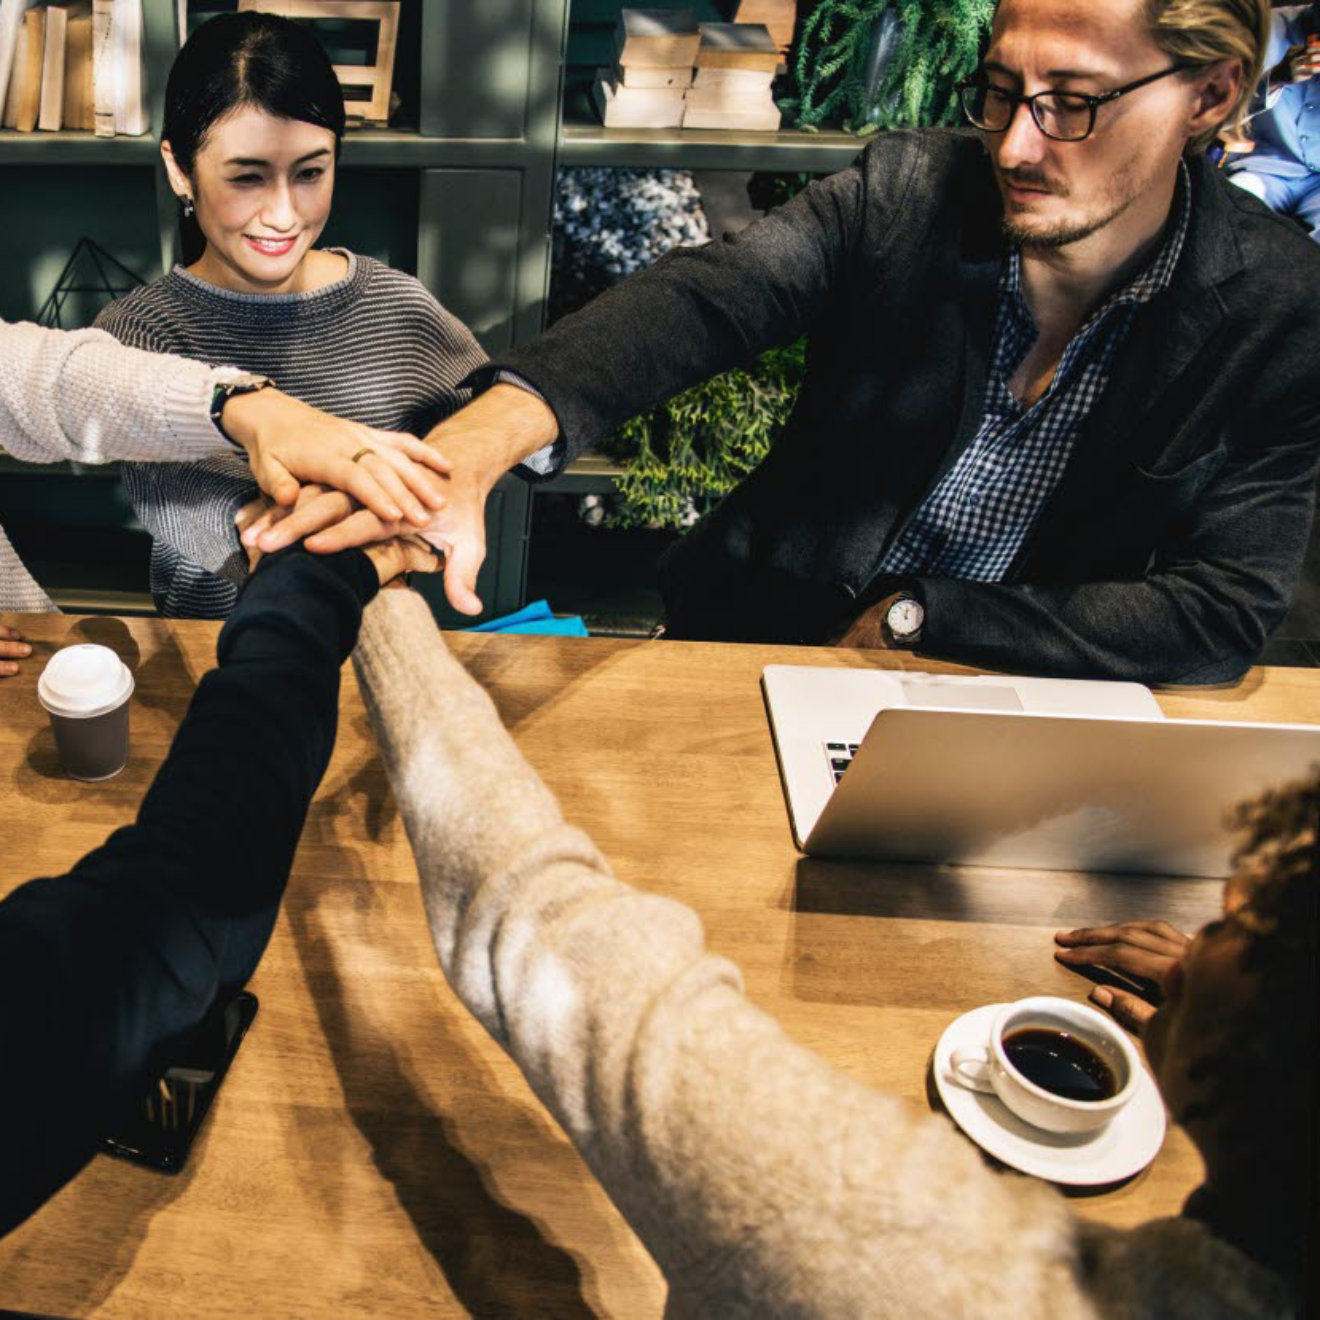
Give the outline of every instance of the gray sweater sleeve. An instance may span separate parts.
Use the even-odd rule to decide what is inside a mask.
[[[99,463],[120,459],[143,461],[199,458],[233,450],[211,421],[209,411],[215,380],[212,368],[178,358],[164,359],[118,345],[110,335],[92,330],[68,332],[0,321],[0,445],[15,457],[35,464],[68,461]]]
[[[235,516],[241,508],[261,494],[250,472],[245,455],[226,445],[226,452],[195,462],[128,464],[123,468],[123,481],[137,516],[155,540],[171,547],[187,560],[216,575],[240,584],[248,575],[248,562],[235,527]],[[158,327],[143,317],[126,312],[121,303],[111,303],[97,319],[96,324],[128,347],[162,354],[176,348]]]
[[[701,922],[688,907],[620,883],[587,837],[564,822],[554,798],[505,733],[492,704],[447,651],[423,602],[409,592],[386,592],[367,611],[355,660],[360,683],[417,861],[430,928],[444,969],[456,992],[513,1058],[661,1267],[670,1283],[670,1315],[824,1317],[966,1315],[995,1318],[1272,1313],[1250,1263],[1187,1220],[1129,1233],[1084,1225],[1055,1192],[1039,1183],[994,1173],[944,1119],[858,1085],[794,1042],[744,996],[736,967],[705,949]]]

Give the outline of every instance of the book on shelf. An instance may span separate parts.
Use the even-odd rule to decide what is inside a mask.
[[[46,12],[42,7],[25,10],[14,51],[4,112],[3,124],[5,128],[22,132],[33,132],[39,116]]]
[[[699,30],[700,39],[695,61],[697,69],[719,69],[752,70],[773,74],[777,71],[780,61],[780,52],[764,24],[721,23],[702,23]]]
[[[36,127],[42,131],[57,131],[62,127],[68,14],[67,5],[47,5],[38,121]]]
[[[694,65],[701,38],[695,12],[692,8],[668,9],[622,9],[615,31],[616,63],[623,66],[662,68],[689,68]]]
[[[0,0],[0,120],[2,120],[7,101],[15,53],[23,23],[24,14],[29,6],[29,0]]]
[[[709,111],[728,111],[737,115],[775,110],[774,100],[766,89],[747,93],[731,92],[726,89],[705,89],[693,87],[686,95],[686,103],[689,110],[694,108]]]
[[[682,67],[658,67],[627,65],[619,65],[613,69],[613,78],[616,84],[626,89],[675,89],[681,92],[687,89],[693,82],[694,68],[690,65]]]
[[[769,94],[775,77],[774,73],[763,70],[703,67],[695,70],[693,85],[694,90],[704,94],[712,94],[718,91],[729,95],[740,96],[759,94],[763,96]]]
[[[620,86],[611,78],[609,70],[600,69],[593,86],[593,97],[602,122],[606,128],[678,128],[684,121],[684,88],[641,88]]]
[[[65,130],[92,131],[94,127],[94,105],[92,39],[92,14],[90,3],[80,3],[69,7],[66,26],[63,86],[62,126]]]
[[[143,23],[142,0],[112,0],[112,34],[115,65],[114,97],[115,133],[137,137],[147,132],[149,124],[144,93],[143,64]]]
[[[148,131],[143,77],[142,0],[92,0],[92,45],[93,125],[96,136],[140,135]]]
[[[687,104],[682,127],[696,129],[726,129],[748,131],[777,131],[781,123],[781,112],[771,99],[755,108],[705,108],[699,105]]]
[[[112,0],[92,0],[93,110],[93,130],[97,137],[114,137],[116,124],[115,99],[114,40],[112,30],[113,8]]]
[[[740,0],[732,17],[739,24],[764,24],[782,56],[786,56],[791,45],[796,24],[797,0]]]

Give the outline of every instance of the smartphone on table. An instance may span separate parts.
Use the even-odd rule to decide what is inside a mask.
[[[212,1103],[233,1058],[258,1010],[257,998],[243,990],[223,1004],[217,1004],[199,1028],[173,1051],[172,1062],[157,1076],[114,1135],[103,1139],[104,1152],[165,1172],[176,1173],[182,1169],[194,1139]]]

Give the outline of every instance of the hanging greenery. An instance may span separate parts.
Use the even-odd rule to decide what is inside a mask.
[[[780,102],[802,128],[815,128],[840,123],[846,130],[863,134],[883,128],[954,123],[958,119],[956,84],[976,69],[983,39],[993,18],[995,0],[820,0],[803,21],[791,59],[796,95]]]
[[[617,484],[622,503],[608,520],[615,527],[686,527],[725,495],[761,462],[787,422],[805,371],[805,338],[790,346],[765,352],[751,368],[730,370],[677,395],[653,411],[632,419],[600,447],[625,465]]]

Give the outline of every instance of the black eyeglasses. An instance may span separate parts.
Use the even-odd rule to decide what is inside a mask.
[[[1130,92],[1182,70],[1185,66],[1176,65],[1098,96],[1074,92],[1050,91],[1024,96],[990,83],[981,73],[959,85],[958,91],[966,117],[975,127],[986,132],[1005,132],[1010,125],[1020,104],[1026,104],[1036,125],[1044,135],[1054,140],[1072,142],[1084,140],[1093,133],[1098,108]]]

